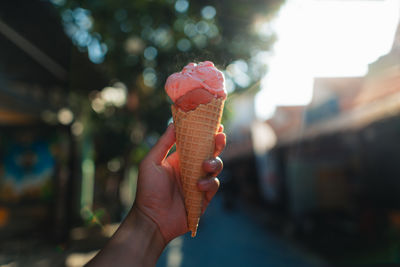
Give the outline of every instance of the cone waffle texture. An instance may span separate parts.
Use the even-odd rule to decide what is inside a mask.
[[[197,184],[198,180],[206,177],[206,173],[203,171],[202,166],[204,160],[211,158],[213,155],[215,147],[215,135],[218,130],[222,114],[224,102],[223,98],[216,98],[207,104],[201,104],[194,110],[186,112],[171,106],[176,134],[176,146],[179,157],[180,174],[184,192],[185,204],[189,229],[192,233],[193,238],[196,234],[198,225],[201,214],[204,193],[197,189]]]

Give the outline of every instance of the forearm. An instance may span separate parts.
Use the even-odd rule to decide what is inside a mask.
[[[120,267],[129,266],[155,266],[156,263],[165,246],[164,240],[156,224],[138,209],[134,207],[113,236],[107,244],[92,261],[88,263],[87,267],[112,266]]]

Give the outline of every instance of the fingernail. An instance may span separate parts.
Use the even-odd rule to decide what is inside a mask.
[[[215,159],[210,159],[209,162],[210,166],[214,169],[218,167],[218,161]]]
[[[210,183],[209,179],[204,179],[199,181],[198,180],[198,184],[202,186],[205,186]]]

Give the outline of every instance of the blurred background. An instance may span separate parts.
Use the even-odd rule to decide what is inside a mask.
[[[201,266],[295,266],[400,263],[400,0],[220,0],[216,1],[200,0],[15,0],[0,3],[0,266],[82,266],[102,248],[129,210],[135,198],[138,165],[166,128],[171,116],[169,101],[163,87],[167,77],[189,63],[210,60],[225,73],[228,96],[223,119],[228,144],[222,155],[225,166],[220,176],[221,188],[201,221],[197,238],[182,236],[172,241],[161,256],[158,267]]]

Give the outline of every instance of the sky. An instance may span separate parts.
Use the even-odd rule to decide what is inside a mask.
[[[259,119],[268,119],[272,114],[277,105],[306,105],[312,98],[313,77],[333,77],[364,76],[367,72],[369,64],[390,51],[399,19],[400,11],[400,0],[288,0],[281,9],[275,19],[267,26],[260,29],[273,30],[277,35],[278,39],[273,48],[272,55],[264,58],[270,69],[261,82],[261,90],[256,96],[255,104],[256,114]]]

